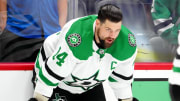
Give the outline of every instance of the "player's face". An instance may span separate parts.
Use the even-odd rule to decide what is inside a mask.
[[[118,36],[121,29],[121,27],[122,21],[115,23],[116,22],[112,22],[108,20],[107,20],[103,23],[101,23],[97,18],[96,23],[96,28],[95,35],[95,39],[97,43],[98,44],[102,46],[104,48],[108,48],[112,45],[114,41],[117,37]]]

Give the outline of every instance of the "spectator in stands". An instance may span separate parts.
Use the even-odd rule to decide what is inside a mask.
[[[3,62],[30,62],[35,61],[36,56],[39,51],[39,49],[43,42],[45,38],[51,34],[56,32],[60,30],[66,22],[67,12],[67,0],[0,0],[0,30],[2,34],[0,36],[0,61]]]
[[[152,17],[154,21],[155,29],[157,32],[157,33],[161,38],[170,43],[172,43],[168,45],[175,46],[177,45],[178,36],[180,29],[180,1],[178,0],[170,0],[172,1],[166,0],[154,0],[153,5],[152,3],[152,8],[151,13],[152,11]],[[176,51],[176,55],[174,60],[173,63],[173,71],[169,78],[170,89],[171,97],[172,101],[180,101],[180,46]],[[180,40],[180,34],[179,36],[179,42]],[[179,43],[180,45],[180,42]]]

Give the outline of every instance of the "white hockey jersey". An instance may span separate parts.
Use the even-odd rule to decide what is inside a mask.
[[[48,37],[45,41],[37,57],[35,65],[38,80],[36,86],[35,91],[46,96],[50,97],[52,93],[54,88],[58,86],[63,89],[75,94],[79,94],[85,92],[106,80],[109,80],[111,86],[115,93],[116,97],[121,99],[128,98],[132,97],[131,85],[133,78],[134,62],[137,52],[136,41],[133,35],[123,24],[119,35],[111,47],[106,49],[99,49],[94,40],[95,21],[98,17],[94,15],[84,17],[72,20],[66,24],[62,30]]]

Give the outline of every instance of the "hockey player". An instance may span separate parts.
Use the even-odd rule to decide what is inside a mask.
[[[179,33],[178,38],[179,44],[178,42],[179,45],[176,52],[176,57],[174,58],[173,65],[173,72],[170,77],[169,79],[170,85],[170,93],[172,101],[180,101],[180,35]]]
[[[154,22],[155,28],[155,30],[159,36],[164,39],[173,44],[177,44],[178,29],[179,31],[180,29],[180,18],[179,20],[180,14],[180,1],[178,0],[170,0],[172,1],[166,0],[154,0],[152,6],[151,13],[152,11],[152,17]]]
[[[133,97],[131,88],[131,84],[133,79],[134,61],[136,57],[137,51],[136,41],[134,36],[126,27],[122,25],[122,14],[119,7],[110,4],[106,4],[99,9],[98,16],[94,15],[90,15],[85,17],[74,19],[67,23],[60,32],[58,32],[48,37],[45,41],[38,55],[36,60],[35,67],[37,75],[36,84],[34,95],[34,97],[28,101],[106,101],[102,83],[103,82],[108,79],[111,86],[118,100],[119,101],[133,101]]]
[[[180,38],[177,37],[180,30],[180,1],[178,0],[170,0],[172,1],[166,0],[154,0],[152,7],[152,11],[151,9],[153,19],[154,21],[155,29],[157,32],[161,37],[162,38],[171,43],[170,45],[176,49],[177,40],[179,39],[179,45],[180,43]],[[171,74],[169,78],[170,88],[170,93],[172,101],[180,101],[180,47],[178,47],[176,52],[177,52],[176,56],[173,62],[173,69],[172,76]],[[180,37],[180,34],[179,36]]]

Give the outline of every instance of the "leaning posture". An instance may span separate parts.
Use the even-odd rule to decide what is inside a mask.
[[[119,101],[133,101],[133,98],[131,86],[133,80],[134,62],[136,57],[137,51],[136,41],[134,36],[126,27],[122,25],[122,14],[120,9],[116,6],[110,4],[106,4],[101,7],[97,15],[91,15],[71,20],[65,25],[61,31],[54,34],[48,37],[45,41],[39,53],[35,64],[36,78],[35,82],[36,82],[34,97],[29,101],[106,101],[102,83],[106,80],[108,80],[118,100]]]

